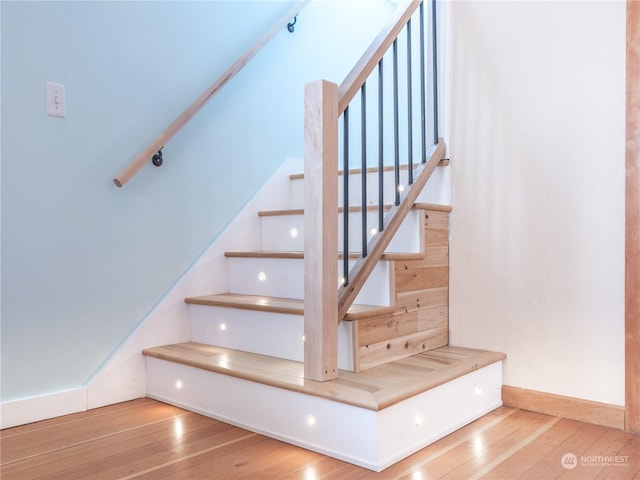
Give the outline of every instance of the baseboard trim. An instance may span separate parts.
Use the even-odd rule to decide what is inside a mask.
[[[608,427],[624,430],[624,406],[620,406],[543,392],[505,385],[503,385],[502,390],[503,405],[507,406],[565,418]]]
[[[44,395],[20,399],[0,403],[0,428],[3,429],[83,411],[87,410],[87,389],[83,387],[71,390]]]

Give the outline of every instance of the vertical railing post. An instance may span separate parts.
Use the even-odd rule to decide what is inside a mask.
[[[304,131],[304,176],[305,180],[304,193],[305,208],[304,223],[305,232],[304,245],[304,372],[305,378],[323,382],[337,377],[338,278],[338,88],[336,84],[322,80],[305,84]]]

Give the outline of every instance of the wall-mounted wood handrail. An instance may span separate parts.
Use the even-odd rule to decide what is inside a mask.
[[[339,98],[338,107],[338,114],[341,115],[387,51],[422,2],[422,0],[411,0],[399,6],[375,39],[340,85],[338,91]]]
[[[137,155],[132,162],[119,173],[113,180],[114,184],[119,187],[124,186],[151,158],[159,150],[192,118],[196,115],[205,104],[214,96],[282,29],[288,25],[291,20],[310,0],[303,0],[298,2],[282,16],[266,34],[262,37],[240,57],[204,92],[184,111],[150,144]]]

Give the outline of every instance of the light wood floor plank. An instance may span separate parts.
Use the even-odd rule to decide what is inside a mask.
[[[433,459],[421,466],[420,471],[424,478],[442,478],[450,474],[456,469],[480,454],[497,442],[510,435],[524,425],[539,417],[537,414],[520,410],[488,428],[466,437],[453,448]],[[413,480],[414,470],[393,478],[405,480]],[[463,476],[454,475],[450,478],[469,479]]]
[[[155,401],[147,397],[134,400],[120,403],[90,410],[73,414],[66,415],[50,419],[18,426],[6,429],[0,431],[0,438],[3,439],[31,432],[45,430],[43,429],[65,425],[69,426],[74,423],[81,422],[87,419],[94,418],[105,415],[110,415],[119,411],[124,411],[146,405],[151,405]]]
[[[308,480],[350,480],[483,479],[492,480],[531,479],[640,480],[640,435],[507,407],[501,407],[379,473],[277,441],[212,419],[147,399],[122,404],[2,431],[0,478],[4,480],[165,480],[206,479],[241,480],[255,479]],[[622,466],[580,465],[569,471],[560,464],[563,453],[574,452],[579,463],[582,458],[617,455],[626,459]],[[446,352],[444,357],[452,359],[461,352]]]
[[[617,430],[609,429],[578,458],[578,465],[575,469],[566,470],[559,478],[563,480],[588,480],[597,478],[604,470],[608,461],[605,457],[614,457],[618,455],[620,451],[627,443],[628,439],[624,432]]]
[[[492,412],[419,451],[407,458],[405,462],[400,462],[386,469],[385,473],[389,475],[389,478],[396,480],[410,475],[414,472],[419,471],[422,467],[447,453],[475,436],[496,425],[513,414],[518,410],[501,407]]]
[[[579,457],[607,431],[607,427],[592,425],[588,424],[584,424],[572,434],[563,442],[551,451],[542,459],[520,477],[529,480],[540,480],[548,478],[556,479],[567,470],[562,464],[562,459],[565,454],[573,454]]]
[[[519,478],[528,470],[564,441],[578,429],[583,425],[580,422],[566,419],[561,419],[528,446],[516,452],[485,474],[482,478],[486,480],[500,480],[512,478]]]
[[[41,476],[52,478],[56,476],[80,478],[82,469],[86,469],[90,472],[101,470],[100,462],[106,458],[110,459],[134,449],[137,445],[157,443],[174,438],[177,421],[190,430],[195,430],[203,421],[202,417],[196,414],[184,412],[182,414],[147,425],[141,428],[129,429],[113,436],[88,439],[84,442],[78,443],[69,447],[26,458],[3,467],[3,475],[8,476],[37,478]]]
[[[146,445],[142,445],[121,454],[104,459],[97,467],[110,479],[120,479],[137,478],[140,474],[130,472],[156,472],[159,466],[163,466],[182,463],[186,459],[199,459],[214,451],[221,451],[225,449],[242,450],[242,444],[249,439],[257,435],[232,426],[211,424],[210,426],[201,428],[183,435],[182,437]],[[87,469],[78,480],[92,480],[91,472]]]
[[[58,428],[49,427],[42,429],[35,429],[27,433],[3,439],[2,458],[3,465],[9,463],[29,457],[59,450],[96,438],[112,436],[122,432],[125,425],[127,429],[135,429],[154,422],[161,421],[174,415],[185,413],[180,408],[158,403],[147,404],[137,405],[130,409],[119,409],[107,415],[84,416],[82,421],[70,421],[60,424]],[[64,436],[59,435],[61,427],[65,432]]]
[[[492,470],[495,466],[499,465],[509,458],[515,453],[523,449],[536,440],[560,420],[559,418],[547,418],[541,417],[538,422],[534,421],[522,427],[512,435],[494,445],[490,452],[482,456],[481,461],[474,461],[475,459],[463,465],[462,471],[468,475],[469,480],[473,480],[484,478],[486,473]],[[455,472],[459,472],[461,468],[457,468]]]
[[[221,472],[236,464],[251,462],[252,457],[256,452],[270,444],[271,439],[254,434],[236,443],[225,444],[218,448],[212,448],[186,458],[181,461],[172,462],[138,476],[125,477],[118,480],[140,480],[204,478],[226,478]]]
[[[620,432],[627,437],[627,442],[617,455],[626,457],[625,462],[619,464],[606,467],[598,475],[597,480],[612,480],[633,478],[635,480],[640,478],[640,435],[634,435]]]
[[[352,472],[361,472],[363,469],[334,458],[322,456],[319,460],[310,462],[294,470],[288,472],[279,479],[282,480],[313,479],[337,478],[340,471],[347,467],[352,467]],[[347,475],[343,475],[343,478],[352,478]]]

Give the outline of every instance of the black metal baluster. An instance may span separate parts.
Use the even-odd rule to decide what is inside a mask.
[[[434,113],[434,145],[438,143],[439,134],[438,129],[438,83],[437,78],[438,78],[437,55],[437,35],[436,0],[432,0],[432,20],[433,50],[433,79]]]
[[[412,63],[411,40],[411,19],[409,19],[406,26],[407,36],[407,98],[408,106],[407,111],[408,147],[408,185],[413,185],[413,149],[412,104]]]
[[[424,23],[424,2],[422,2],[419,7],[420,29],[420,68],[421,90],[421,143],[422,155],[421,162],[426,163],[426,93],[425,70],[425,46]]]
[[[395,204],[397,207],[400,203],[400,195],[399,188],[400,182],[399,159],[399,128],[398,95],[398,72],[397,49],[397,38],[393,43],[393,68],[394,90],[394,157],[395,189]]]
[[[384,129],[383,125],[384,121],[383,92],[383,59],[380,59],[378,66],[378,142],[378,225],[378,231],[382,232],[384,228],[384,172],[384,164],[383,160],[384,150]]]
[[[384,135],[385,129],[384,108],[384,65],[382,57],[378,63],[378,233],[384,229],[384,175],[385,151]],[[400,144],[398,42],[397,38],[392,42],[393,120],[395,206],[400,205],[402,186],[400,182]],[[420,2],[419,25],[420,49],[419,53],[420,83],[420,114],[421,146],[416,148],[421,148],[420,162],[425,163],[427,152],[427,109],[426,90],[430,72],[426,71],[425,12],[424,2]],[[366,82],[361,87],[361,197],[362,257],[368,256],[367,199],[367,127]],[[408,184],[412,185],[414,181],[413,89],[413,69],[419,66],[413,66],[412,40],[412,18],[406,23],[407,47],[407,142]],[[344,148],[343,209],[344,213],[343,224],[344,234],[343,238],[344,260],[343,285],[348,284],[349,226],[349,110],[347,106],[344,113]],[[437,19],[436,0],[431,1],[433,61],[432,65],[433,85],[433,139],[434,145],[438,143],[439,131],[438,116]]]
[[[366,257],[368,253],[367,244],[367,180],[366,143],[366,81],[361,88],[361,166],[362,170],[361,177],[361,187],[362,209],[361,217],[362,219],[362,256]]]
[[[343,117],[343,167],[343,273],[342,284],[346,286],[349,282],[349,217],[348,213],[349,209],[349,109],[348,105],[345,109]]]

